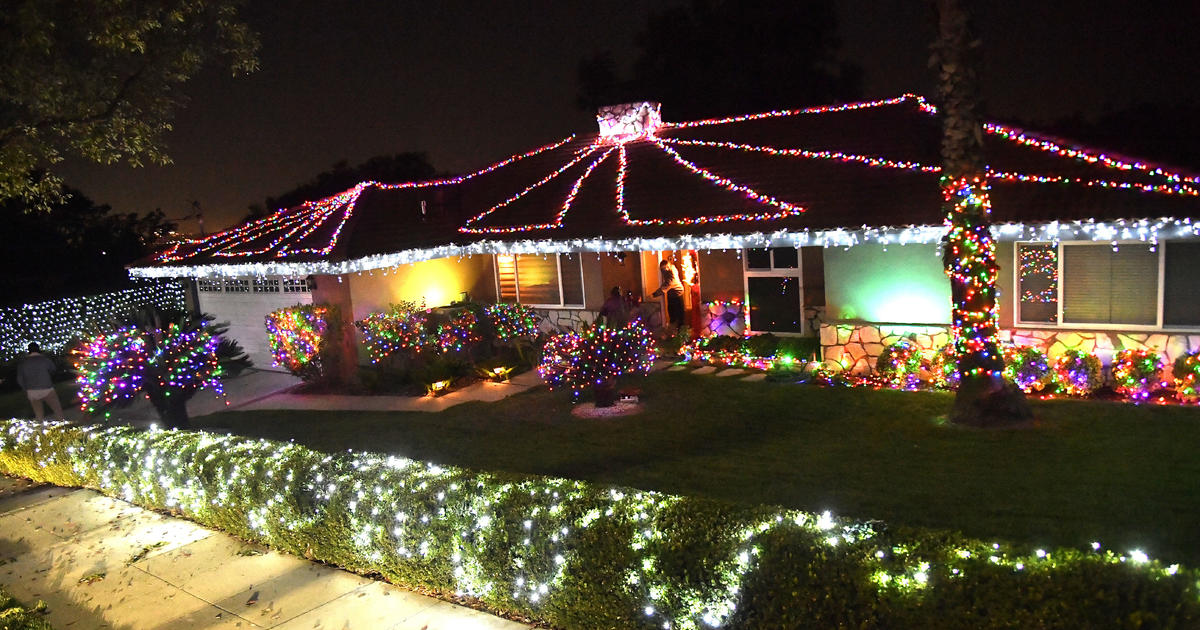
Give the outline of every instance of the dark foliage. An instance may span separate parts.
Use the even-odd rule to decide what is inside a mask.
[[[56,298],[90,294],[131,287],[125,266],[153,252],[155,241],[175,228],[158,210],[145,215],[114,213],[109,205],[98,205],[78,190],[63,186],[60,192],[62,200],[51,205],[47,211],[39,211],[17,199],[0,204],[0,218],[5,224],[8,237],[0,253],[0,265],[8,271],[0,277],[0,304],[11,305]]]
[[[438,174],[423,152],[407,152],[373,157],[353,167],[345,159],[334,164],[329,169],[291,190],[274,197],[267,198],[264,203],[266,213],[295,206],[308,201],[318,200],[345,191],[364,181],[376,181],[384,183],[396,183],[431,179]],[[251,205],[246,219],[264,216],[263,206]]]
[[[662,102],[667,119],[678,120],[790,108],[857,99],[860,95],[861,69],[838,59],[837,18],[833,4],[813,1],[755,0],[693,0],[690,6],[675,7],[652,14],[636,41],[638,56],[629,75],[622,73],[609,51],[599,52],[579,62],[580,92],[577,101],[582,109],[593,111],[600,106],[646,99]]]

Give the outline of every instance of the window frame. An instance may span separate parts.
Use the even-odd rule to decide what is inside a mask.
[[[1014,241],[1012,256],[1012,292],[1013,328],[1030,329],[1045,328],[1065,330],[1115,330],[1145,332],[1166,332],[1195,333],[1200,332],[1200,326],[1164,326],[1165,282],[1165,256],[1171,240],[1162,240],[1155,243],[1138,240],[1121,240],[1109,242],[1083,241],[1061,241],[1057,243],[1056,252],[1058,270],[1056,322],[1025,322],[1020,319],[1020,246],[1025,245],[1055,245],[1053,241]],[[1156,319],[1154,324],[1088,323],[1063,323],[1064,267],[1063,248],[1081,246],[1106,247],[1111,248],[1115,245],[1118,249],[1124,245],[1152,246],[1157,257]]]
[[[801,337],[811,334],[811,326],[804,314],[803,257],[799,248],[795,248],[797,260],[795,267],[775,267],[775,254],[774,249],[781,249],[788,246],[764,248],[769,251],[771,262],[771,268],[750,268],[748,250],[761,248],[744,248],[740,254],[743,270],[743,303],[746,309],[746,332],[751,333],[769,333],[779,336]],[[798,305],[800,316],[800,331],[770,331],[754,329],[750,310],[749,281],[750,277],[786,277],[795,278],[798,288]]]
[[[583,252],[557,252],[544,254],[493,254],[493,273],[496,291],[495,295],[498,303],[501,294],[499,262],[498,257],[502,255],[512,256],[514,268],[513,278],[516,304],[536,308],[544,308],[585,310],[587,303],[587,290],[583,272]],[[521,301],[520,274],[517,257],[521,255],[540,256],[554,256],[556,264],[559,303],[555,304],[545,303],[526,303]],[[581,304],[565,304],[563,285],[563,270],[562,257],[563,253],[576,256],[578,260],[580,284]]]

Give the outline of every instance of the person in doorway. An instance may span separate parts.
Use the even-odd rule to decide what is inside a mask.
[[[610,328],[623,328],[629,323],[629,310],[619,288],[615,285],[611,290],[610,295],[602,305],[599,312],[599,316],[604,318],[605,325]]]
[[[33,408],[36,419],[40,421],[44,418],[43,402],[47,403],[58,418],[65,421],[65,417],[61,403],[53,386],[52,376],[57,370],[53,361],[48,357],[40,353],[40,349],[37,343],[30,343],[28,347],[29,353],[19,361],[17,368],[17,380],[19,385],[25,392]]]
[[[668,320],[667,325],[670,329],[677,330],[684,322],[683,286],[674,267],[669,260],[664,259],[659,264],[662,281],[661,285],[652,295],[656,297],[666,294]]]

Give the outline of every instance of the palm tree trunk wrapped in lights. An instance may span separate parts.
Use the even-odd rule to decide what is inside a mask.
[[[952,332],[961,379],[951,416],[953,422],[980,426],[1001,426],[1030,419],[1032,414],[1021,392],[1002,378],[1003,360],[999,350],[996,302],[996,247],[990,231],[990,205],[983,154],[982,128],[978,110],[978,87],[974,58],[979,42],[971,38],[967,15],[957,0],[937,0],[939,19],[939,37],[933,48],[931,63],[940,73],[939,89],[943,119],[942,159],[943,167],[941,181],[947,230],[943,245],[943,264],[951,282],[952,306]]]

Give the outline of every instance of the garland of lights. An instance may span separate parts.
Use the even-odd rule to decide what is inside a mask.
[[[568,331],[550,338],[546,343],[538,372],[550,389],[569,388],[572,393],[572,400],[577,402],[586,388],[607,383],[622,375],[636,373],[649,374],[656,356],[652,333],[638,322],[633,322],[622,328],[612,328],[605,326],[588,327],[581,331]]]
[[[902,338],[883,349],[877,360],[876,370],[880,378],[891,387],[896,389],[915,390],[921,385],[920,373],[922,366],[922,357],[920,348],[912,339]]]
[[[930,370],[932,377],[932,383],[936,388],[956,390],[960,382],[960,376],[958,371],[957,356],[953,341],[942,346],[934,355],[931,361]]]
[[[1118,392],[1125,394],[1137,402],[1146,400],[1154,389],[1166,387],[1167,383],[1161,382],[1160,373],[1166,365],[1159,353],[1148,349],[1126,349],[1118,352],[1114,357],[1110,366],[1115,387]]]
[[[172,323],[166,330],[147,331],[134,327],[127,327],[86,340],[73,351],[81,411],[91,414],[104,410],[106,417],[112,413],[107,409],[142,396],[153,399],[156,406],[168,397],[175,396],[186,399],[202,388],[210,388],[224,396],[221,380],[222,371],[215,353],[220,340],[204,329],[186,330]]]
[[[1179,401],[1185,403],[1195,403],[1200,402],[1200,391],[1197,390],[1200,383],[1200,352],[1193,351],[1176,358],[1173,365],[1173,374],[1175,385],[1176,396]]]
[[[98,295],[52,300],[15,307],[0,307],[0,360],[10,360],[23,354],[30,342],[37,342],[44,352],[65,353],[73,341],[82,337],[98,333],[113,322],[123,320],[129,313],[148,307],[160,310],[180,311],[185,309],[185,292],[182,284],[176,281],[158,281],[151,283],[138,282],[147,285]]]
[[[320,305],[298,305],[273,311],[264,318],[274,366],[282,367],[306,380],[310,380],[319,377],[322,371],[321,350],[329,326],[330,308]]]

